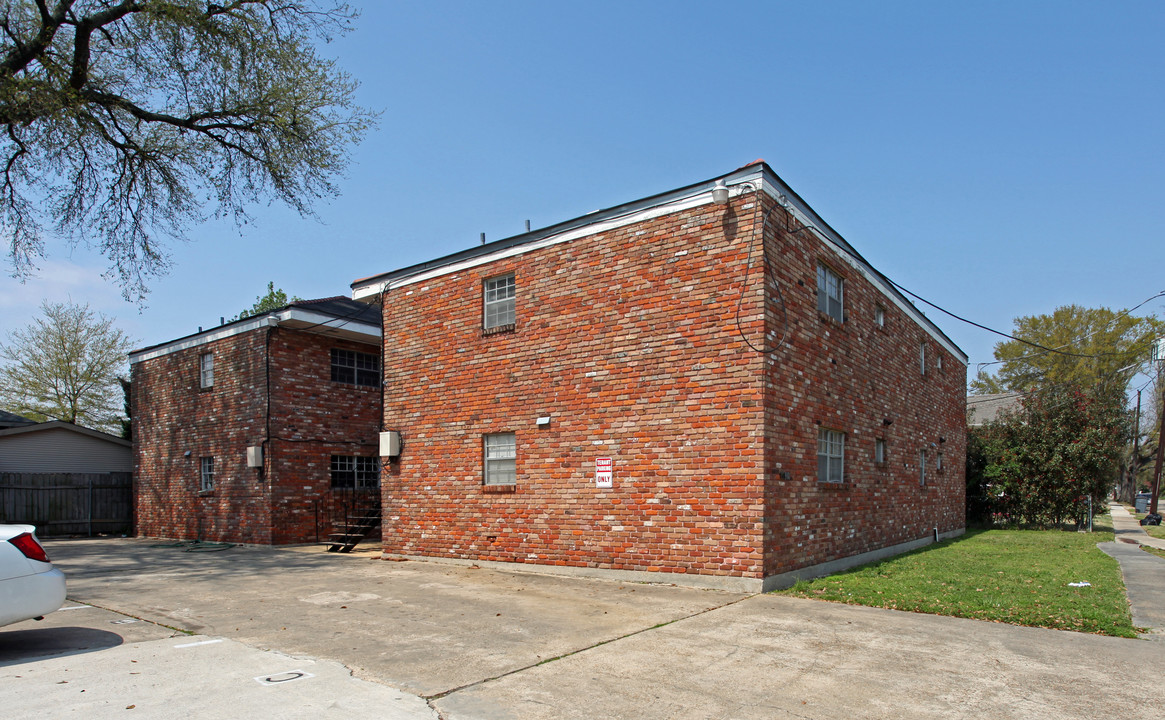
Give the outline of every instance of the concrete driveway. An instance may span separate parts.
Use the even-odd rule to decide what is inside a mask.
[[[138,539],[47,542],[51,556],[68,575],[71,598],[244,647],[347,666],[357,679],[417,694],[447,720],[475,718],[922,718],[945,717],[1040,718],[1157,717],[1135,678],[1148,678],[1165,659],[1165,643],[1102,637],[776,597],[479,569],[433,563],[381,561],[373,554],[338,556],[300,549],[237,548],[215,553],[187,553]]]

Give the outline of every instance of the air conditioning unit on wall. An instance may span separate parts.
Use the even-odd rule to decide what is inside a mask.
[[[262,468],[264,464],[263,459],[263,450],[262,446],[249,446],[246,451],[247,461],[247,467],[252,468]]]
[[[401,449],[401,437],[399,431],[384,431],[379,434],[380,446],[380,457],[396,457],[400,455]]]

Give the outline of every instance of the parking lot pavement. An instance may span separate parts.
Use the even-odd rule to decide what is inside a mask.
[[[267,718],[386,718],[390,720],[436,720],[437,714],[421,698],[378,684],[356,679],[340,663],[293,657],[276,652],[257,650],[231,640],[201,636],[184,636],[112,646],[95,655],[77,654],[10,663],[0,669],[0,703],[6,718],[54,718],[73,717],[98,720],[129,717],[232,720],[242,717]]]
[[[420,695],[447,720],[514,718],[836,718],[1091,718],[1112,716],[1115,692],[1120,718],[1156,718],[1154,707],[1126,693],[1130,681],[1165,661],[1162,644],[817,602],[809,600],[509,572],[417,562],[399,563],[271,548],[238,548],[214,554],[190,554],[133,540],[52,542],[49,552],[70,578],[70,596],[215,638],[226,638],[250,652],[272,651],[324,664],[342,663],[360,678]],[[259,662],[243,673],[281,672],[306,669]],[[215,698],[214,683],[201,688],[204,698]],[[124,653],[126,645],[99,653]]]
[[[62,608],[39,621],[29,620],[0,628],[0,667],[27,662],[34,659],[63,655],[75,655],[96,652],[126,644],[186,635],[178,631],[100,608],[67,600]]]
[[[146,541],[116,539],[46,542],[51,558],[67,575],[71,597],[200,634],[229,637],[252,646],[344,662],[360,677],[429,696],[535,665],[543,661],[739,600],[746,595],[707,590],[602,581],[417,562],[387,562],[374,555],[352,556],[268,547],[236,547],[222,552],[192,553]]]

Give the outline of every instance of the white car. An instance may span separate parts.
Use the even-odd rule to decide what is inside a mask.
[[[0,524],[0,627],[29,619],[38,619],[60,608],[66,598],[66,584],[64,574],[52,565],[43,547],[36,538],[34,526]]]

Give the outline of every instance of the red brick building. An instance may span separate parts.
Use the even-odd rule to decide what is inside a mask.
[[[136,525],[139,536],[267,544],[300,543],[326,539],[337,519],[353,506],[377,498],[379,467],[377,436],[381,423],[380,308],[343,298],[291,303],[287,307],[131,353]]]
[[[757,589],[789,584],[796,578],[907,549],[963,532],[966,355],[830,227],[762,161],[724,176],[352,284],[354,299],[381,303],[386,310],[384,428],[401,432],[403,449],[382,476],[383,545],[389,555],[555,566],[569,572]]]

